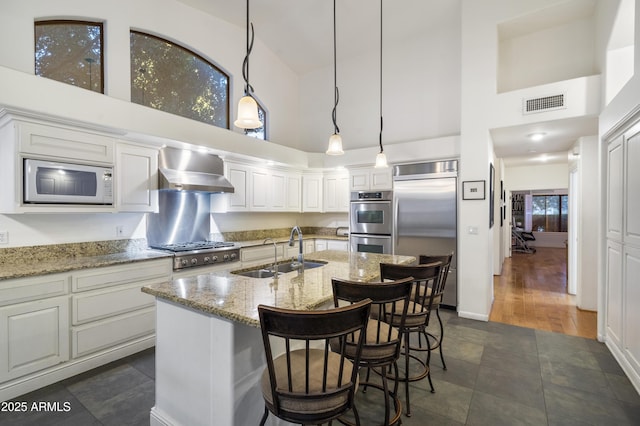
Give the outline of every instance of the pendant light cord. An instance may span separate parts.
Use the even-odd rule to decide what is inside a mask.
[[[332,119],[334,126],[334,134],[339,134],[339,128],[337,124],[337,106],[339,102],[339,90],[337,86],[337,59],[336,52],[337,48],[336,37],[336,0],[333,0],[333,39],[334,79],[334,107],[332,111]]]
[[[383,9],[383,4],[382,0],[380,0],[380,106],[379,104],[380,110],[380,130],[379,139],[380,153],[384,152],[383,151],[382,137],[383,127],[382,104],[382,100],[383,96],[382,92],[383,84],[382,59],[383,39],[383,27],[382,23]]]
[[[245,95],[250,95],[251,92],[253,92],[253,88],[249,82],[249,56],[252,50],[254,41],[254,30],[253,25],[250,21],[249,6],[249,0],[247,0],[246,15],[246,55],[243,62],[243,67],[242,72],[245,83]]]

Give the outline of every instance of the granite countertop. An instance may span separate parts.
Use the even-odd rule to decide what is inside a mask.
[[[156,259],[173,257],[174,256],[170,253],[149,249],[147,250],[138,250],[99,255],[73,256],[44,259],[40,259],[35,261],[27,259],[20,262],[6,262],[0,263],[0,281],[10,279],[65,272],[76,270],[106,266],[136,262]]]
[[[120,240],[50,245],[10,248],[0,250],[0,281],[5,280],[65,272],[75,270],[107,266],[163,258],[172,258],[173,254],[165,251],[149,249],[145,239],[137,239],[133,240]],[[303,235],[303,239],[331,239],[348,241],[348,237],[344,237],[332,235],[311,234]],[[236,246],[240,248],[250,247],[263,245],[264,238],[259,240],[235,241]],[[276,237],[272,239],[277,243],[288,242],[289,237]]]
[[[292,309],[316,309],[332,300],[332,292],[331,277],[337,277],[360,281],[374,281],[379,279],[379,266],[381,262],[401,264],[410,264],[416,259],[411,256],[384,255],[369,253],[350,253],[342,251],[326,250],[305,255],[305,260],[328,262],[325,266],[282,274],[277,278],[251,278],[231,273],[235,268],[184,278],[180,278],[169,282],[144,286],[142,291],[160,298],[203,312],[256,327],[260,327],[257,306],[262,304]]]

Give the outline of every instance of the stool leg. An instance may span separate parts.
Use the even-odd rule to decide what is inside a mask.
[[[407,411],[406,413],[407,417],[411,417],[410,403],[409,382],[409,362],[410,358],[409,353],[409,342],[410,334],[408,331],[404,333],[405,347],[405,391]]]
[[[439,322],[440,328],[439,348],[440,356],[443,366],[443,370],[447,370],[446,364],[444,360],[443,353],[442,345],[444,334],[443,322],[440,316],[439,305],[436,309],[436,314]]]
[[[269,412],[266,406],[265,405],[265,410],[262,418],[260,424],[260,426],[264,426],[265,423],[267,419]]]

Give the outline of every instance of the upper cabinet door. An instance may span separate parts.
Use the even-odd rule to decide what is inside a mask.
[[[246,166],[229,162],[225,162],[225,175],[234,187],[234,193],[228,194],[228,211],[244,211],[249,210],[249,168]]]
[[[76,159],[84,162],[113,164],[114,156],[114,138],[87,131],[81,131],[59,126],[30,123],[18,123],[20,153],[33,154],[62,158],[66,161]]]
[[[116,173],[117,177],[117,210],[124,212],[158,212],[158,153],[156,149],[120,143],[117,147]]]
[[[366,167],[362,168],[354,168],[349,170],[349,191],[372,191],[392,190],[392,168],[390,167],[382,169],[378,169],[373,167]]]
[[[323,202],[323,178],[322,174],[303,174],[303,188],[302,192],[303,196],[303,212],[322,212]]]

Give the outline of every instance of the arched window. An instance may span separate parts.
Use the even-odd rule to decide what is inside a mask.
[[[74,21],[52,20],[35,22],[35,74],[44,77],[98,92],[104,93],[103,64],[103,24],[98,22]]]
[[[137,31],[130,31],[131,75],[131,101],[146,106],[224,128],[229,128],[229,77],[220,69],[194,52],[167,40]]]

